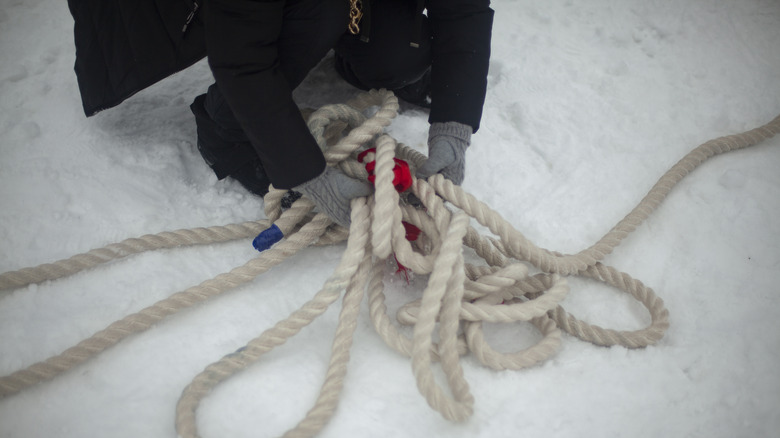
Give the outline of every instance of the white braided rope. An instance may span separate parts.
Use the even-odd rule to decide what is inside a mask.
[[[338,165],[352,176],[366,178],[365,170],[351,159],[356,151],[376,139],[376,191],[373,198],[354,200],[349,234],[322,215],[310,215],[314,204],[303,198],[283,213],[280,206],[282,190],[271,190],[265,200],[267,221],[164,233],[128,240],[61,261],[0,275],[0,289],[14,288],[63,277],[105,262],[150,249],[216,242],[252,236],[273,222],[285,233],[285,239],[242,267],[174,295],[118,322],[57,356],[0,379],[0,396],[10,395],[71,368],[134,333],[142,331],[164,318],[250,280],[309,244],[338,242],[349,236],[341,263],[319,292],[301,308],[238,351],[205,368],[184,391],[177,406],[176,430],[184,438],[197,437],[196,416],[198,405],[213,387],[246,367],[311,323],[345,292],[327,375],[315,404],[297,426],[284,435],[290,437],[316,436],[335,412],[344,378],[363,292],[369,291],[369,315],[378,333],[392,349],[411,357],[417,386],[430,405],[450,420],[461,421],[472,415],[474,401],[458,358],[470,351],[482,363],[495,370],[527,368],[552,356],[560,344],[561,329],[591,343],[638,348],[659,341],[668,326],[668,312],[653,291],[637,280],[600,262],[658,206],[678,181],[709,157],[731,150],[748,147],[780,132],[780,116],[766,125],[743,134],[712,140],[696,148],[667,172],[636,207],[597,243],[576,255],[564,255],[535,246],[494,211],[442,177],[414,181],[412,192],[424,203],[425,211],[402,204],[392,185],[394,155],[410,161],[413,169],[425,158],[381,133],[397,113],[397,101],[391,92],[371,90],[346,105],[329,105],[312,113],[308,122],[330,165]],[[649,310],[652,322],[642,330],[618,331],[587,324],[567,314],[559,305],[569,291],[565,276],[574,274],[589,277],[629,293]],[[403,335],[387,314],[382,277],[390,255],[419,274],[430,274],[421,299],[400,309],[397,321],[414,326],[412,338]],[[542,333],[542,340],[524,350],[501,354],[485,342],[482,322],[530,322]],[[424,232],[424,243],[409,244],[401,220],[417,225]],[[472,248],[487,265],[464,264],[463,244]],[[430,366],[438,360],[446,378],[446,388],[436,382]],[[482,236],[468,225],[471,216],[497,236]],[[377,104],[381,108],[368,120],[360,111]],[[543,272],[530,277],[526,262]],[[438,325],[439,344],[433,342],[433,334]],[[450,202],[457,210],[448,209],[442,200]]]

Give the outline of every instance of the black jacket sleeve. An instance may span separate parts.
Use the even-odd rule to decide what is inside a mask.
[[[210,66],[218,86],[261,159],[271,182],[278,188],[291,188],[315,177],[324,170],[325,161],[321,151],[308,130],[292,97],[292,91],[280,67],[277,41],[280,35],[283,19],[284,1],[232,0],[210,0],[205,2],[206,47]]]
[[[489,0],[429,0],[427,5],[433,38],[432,45],[432,106],[429,118],[430,123],[454,121],[472,126],[475,132],[479,128],[486,91],[492,30],[493,14]]]

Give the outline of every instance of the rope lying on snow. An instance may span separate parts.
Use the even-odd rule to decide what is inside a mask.
[[[284,436],[307,437],[319,433],[335,411],[347,366],[350,348],[364,292],[368,292],[370,316],[376,330],[390,347],[410,357],[418,388],[430,405],[450,420],[459,421],[471,416],[474,402],[458,358],[469,351],[484,365],[497,370],[526,368],[551,356],[560,344],[561,330],[598,345],[622,345],[632,349],[649,345],[660,339],[668,326],[668,312],[652,290],[630,276],[600,262],[658,206],[675,184],[706,159],[721,153],[751,146],[780,132],[780,118],[751,131],[706,142],[692,151],[664,174],[641,202],[597,243],[575,255],[565,255],[537,247],[490,208],[439,175],[413,182],[411,190],[426,209],[415,208],[402,201],[393,187],[394,156],[406,160],[414,170],[426,158],[382,133],[397,113],[397,99],[388,91],[371,91],[344,105],[328,105],[311,114],[307,123],[325,152],[327,161],[355,177],[366,179],[367,170],[353,159],[357,151],[375,141],[375,195],[352,202],[352,225],[348,231],[335,225],[323,214],[312,215],[313,204],[304,197],[282,212],[283,190],[271,190],[264,201],[268,220],[233,225],[167,232],[130,239],[50,264],[0,274],[0,291],[57,279],[106,262],[148,250],[218,242],[249,237],[275,224],[285,238],[242,266],[173,295],[119,321],[56,356],[0,379],[0,396],[8,396],[72,368],[132,334],[142,332],[165,317],[248,282],[310,244],[330,244],[347,239],[347,247],[337,268],[317,294],[299,309],[237,351],[208,366],[184,390],[177,406],[176,425],[180,437],[198,437],[195,418],[199,402],[217,385],[290,338],[320,315],[346,291],[324,384],[315,403],[301,422]],[[565,276],[580,275],[597,280],[629,293],[648,309],[652,323],[639,331],[616,331],[578,321],[559,305],[568,292]],[[419,274],[430,274],[421,299],[404,307],[397,316],[401,323],[414,325],[412,338],[406,337],[388,317],[382,279],[388,258],[394,255],[398,262]],[[508,354],[497,352],[483,339],[482,322],[531,322],[542,334],[542,340],[527,349]],[[409,243],[403,221],[421,228],[424,238]],[[440,360],[448,391],[434,379],[431,362]],[[464,262],[463,243],[485,262],[479,265]],[[489,229],[495,237],[482,236],[469,225],[470,217]],[[378,104],[381,108],[367,121],[362,111]],[[432,342],[437,325],[439,342]],[[529,265],[540,272],[530,276]]]

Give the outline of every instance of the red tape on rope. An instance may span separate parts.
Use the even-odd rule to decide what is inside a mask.
[[[407,162],[397,158],[393,158],[396,164],[393,169],[394,175],[393,184],[396,190],[400,193],[409,189],[412,184],[412,178],[410,169]],[[421,232],[419,228],[414,225],[404,221],[402,223],[405,229],[405,236],[408,241],[414,241],[418,239]],[[376,177],[375,174],[376,161],[372,160],[364,165],[369,175],[367,180],[374,185]],[[408,284],[409,278],[408,273],[410,269],[401,264],[394,255],[398,268],[396,273],[403,273]],[[358,156],[358,162],[363,163],[369,153],[376,154],[376,148],[370,148],[361,152]]]
[[[403,160],[394,157],[395,165],[393,169],[394,175],[393,184],[396,190],[400,193],[409,189],[412,184],[412,179],[410,169],[408,163]],[[374,183],[376,178],[374,173],[376,165],[375,159],[365,164],[366,169],[369,175],[368,178],[369,182]],[[358,156],[358,161],[362,163],[369,153],[376,153],[376,148],[371,148],[361,152]]]

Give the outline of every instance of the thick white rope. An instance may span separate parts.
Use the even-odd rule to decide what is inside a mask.
[[[323,214],[311,215],[313,203],[303,198],[283,213],[280,206],[285,191],[272,189],[265,198],[267,221],[162,233],[128,240],[61,261],[0,275],[0,291],[61,278],[102,263],[146,250],[218,242],[252,236],[274,222],[286,238],[245,265],[176,294],[115,323],[59,355],[0,379],[0,396],[6,396],[64,372],[130,335],[144,330],[169,315],[248,282],[309,244],[335,243],[348,237],[347,248],[337,269],[311,301],[239,350],[210,365],[185,388],[177,406],[176,426],[180,437],[197,437],[196,415],[199,402],[216,386],[290,338],[324,312],[346,288],[326,378],[314,406],[297,426],[284,435],[290,437],[309,437],[317,434],[334,414],[346,372],[351,343],[365,289],[369,296],[369,313],[376,330],[390,347],[410,357],[418,388],[430,405],[450,420],[459,421],[471,416],[474,402],[458,358],[470,351],[482,363],[496,370],[525,368],[551,357],[561,342],[561,329],[591,343],[639,348],[659,341],[668,326],[668,312],[652,290],[630,276],[600,262],[653,211],[679,180],[711,156],[753,145],[780,132],[780,117],[753,131],[708,141],[684,157],[660,179],[638,205],[597,243],[575,255],[565,255],[537,247],[491,209],[438,174],[427,181],[415,180],[411,191],[426,206],[424,210],[405,205],[393,187],[393,157],[403,158],[415,169],[426,157],[380,134],[398,112],[397,99],[387,91],[371,91],[344,105],[328,105],[309,115],[309,127],[326,154],[327,161],[355,177],[366,178],[366,170],[352,158],[357,150],[376,142],[376,192],[371,198],[353,200],[350,231],[334,225]],[[567,314],[559,304],[568,292],[567,275],[585,275],[629,293],[648,309],[652,323],[637,331],[616,331],[585,323]],[[400,323],[414,326],[412,338],[403,335],[387,314],[382,278],[390,255],[419,275],[429,274],[428,283],[420,299],[403,307],[397,316]],[[515,353],[498,353],[485,342],[482,322],[526,322],[533,324],[543,334],[539,343]],[[406,240],[402,219],[421,228],[425,237],[413,244]],[[484,265],[465,264],[463,254],[463,243],[484,260]],[[439,361],[447,385],[438,384],[431,371],[432,361]],[[469,226],[469,216],[488,228],[495,237],[481,235]],[[362,110],[378,104],[381,108],[368,120]],[[529,264],[542,272],[529,276]],[[438,325],[439,344],[432,341]],[[445,206],[446,199],[455,209]]]

